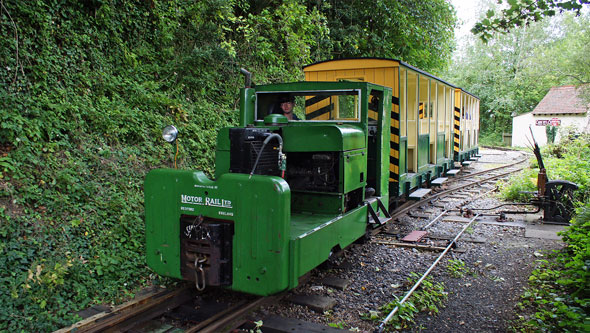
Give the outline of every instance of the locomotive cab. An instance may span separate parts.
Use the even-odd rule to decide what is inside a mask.
[[[329,258],[334,251],[344,248],[364,235],[371,224],[382,223],[387,212],[388,196],[391,88],[363,82],[298,82],[241,89],[240,126],[219,130],[217,143],[215,179],[210,179],[201,171],[160,169],[149,172],[145,182],[147,258],[149,266],[159,274],[194,281],[198,287],[221,286],[234,290],[259,295],[268,295],[297,286],[300,277]],[[280,114],[279,104],[286,98],[294,101],[294,112],[297,120],[290,120]]]

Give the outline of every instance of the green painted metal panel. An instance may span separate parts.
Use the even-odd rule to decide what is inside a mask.
[[[229,151],[230,149],[230,143],[229,132],[230,128],[228,127],[224,127],[219,130],[217,136],[217,145],[216,149],[219,150]]]
[[[229,172],[230,166],[230,151],[228,150],[218,150],[216,151],[215,170],[215,178],[218,179],[222,174],[227,173]]]
[[[151,171],[146,177],[145,186],[146,220],[146,244],[148,265],[159,274],[180,279],[180,218],[182,214],[233,221],[234,229],[232,254],[233,272],[233,282],[230,288],[234,290],[253,294],[266,295],[277,293],[288,287],[289,266],[288,239],[290,227],[290,189],[283,179],[276,177],[225,173],[215,181],[210,180],[201,172],[195,171],[160,169]]]
[[[402,175],[406,173],[407,173],[407,137],[401,137],[400,140],[399,162],[399,174]]]
[[[282,133],[284,144],[284,151],[289,152],[337,151],[344,151],[365,148],[365,133],[359,126],[349,125],[309,124],[305,127],[303,123],[295,125],[283,127]]]
[[[420,187],[420,183],[421,179],[420,174],[414,173],[410,173],[412,174],[408,174],[404,175],[403,179],[403,183],[408,182],[410,183],[410,187],[411,189],[413,188]],[[404,192],[403,194],[408,194]]]
[[[429,137],[428,133],[423,135],[419,135],[418,138],[418,170],[421,170],[421,168],[427,165],[428,165],[429,157],[430,144],[429,143]]]
[[[244,127],[254,122],[255,110],[255,89],[251,88],[240,88],[240,115],[239,126]]]
[[[351,211],[343,215],[336,216],[330,215],[318,215],[314,216],[304,215],[293,215],[291,229],[296,232],[291,232],[294,251],[293,255],[295,275],[299,277],[306,273],[328,259],[332,248],[337,245],[341,248],[345,248],[365,233],[367,222],[367,207],[365,206]],[[297,224],[303,225],[299,230]]]
[[[344,203],[342,194],[309,192],[292,192],[292,202],[291,204],[293,212],[297,212],[338,214],[343,211]]]
[[[345,152],[341,160],[342,168],[341,179],[343,182],[343,193],[347,193],[360,187],[365,185],[367,174],[366,166],[367,164],[367,155],[365,149],[360,149],[353,151]]]
[[[437,164],[441,164],[444,159],[445,141],[445,134],[443,133],[439,133],[437,136]]]

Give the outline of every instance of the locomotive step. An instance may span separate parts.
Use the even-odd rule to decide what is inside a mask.
[[[473,162],[469,161],[463,161],[462,164],[464,166],[468,166]]]
[[[409,199],[414,200],[420,200],[425,196],[431,192],[431,189],[417,189],[417,190],[413,192],[409,195]]]
[[[462,170],[458,169],[451,169],[453,170],[448,170],[445,174],[445,175],[450,176],[455,176]]]
[[[374,224],[383,225],[390,221],[392,219],[389,217],[382,216],[378,217],[378,221],[376,223],[375,220],[372,216],[369,216],[369,224]]]
[[[437,178],[432,181],[431,180],[431,185],[436,186],[440,186],[449,179],[446,177],[440,177],[438,178]]]
[[[369,214],[368,219],[369,224],[374,224],[383,225],[391,220],[391,216],[385,208],[383,204],[379,198],[374,197],[367,200],[366,202],[368,209]],[[376,212],[371,205],[373,202],[377,202],[378,208]]]

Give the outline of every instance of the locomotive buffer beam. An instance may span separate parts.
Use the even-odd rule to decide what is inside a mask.
[[[368,208],[369,215],[368,218],[368,223],[374,225],[383,225],[387,223],[391,220],[391,216],[381,201],[377,198],[372,198],[364,202]],[[376,201],[378,206],[377,212],[372,208],[372,203]]]

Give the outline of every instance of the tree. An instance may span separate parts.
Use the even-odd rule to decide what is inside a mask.
[[[445,0],[424,1],[368,0],[344,1],[331,0],[326,2],[308,0],[308,8],[319,8],[320,12],[327,18],[327,23],[330,33],[330,41],[323,46],[331,50],[331,58],[366,57],[383,57],[400,59],[427,71],[438,72],[447,66],[454,48],[454,29],[456,22],[456,15],[453,7]]]
[[[512,29],[523,26],[527,26],[534,22],[540,21],[542,18],[554,16],[558,12],[574,11],[576,15],[580,15],[583,5],[590,4],[590,1],[583,0],[507,0],[509,7],[500,11],[499,16],[494,9],[487,10],[485,18],[478,22],[471,31],[477,36],[479,33],[481,39],[486,42],[491,38],[494,32],[510,32]],[[504,0],[497,0],[497,4],[502,4]]]
[[[537,51],[535,45],[542,45],[548,37],[542,26],[537,25],[523,29],[519,29],[510,34],[503,35],[486,44],[478,40],[473,40],[471,45],[467,47],[465,55],[452,65],[448,74],[450,82],[462,87],[480,98],[481,136],[486,137],[491,137],[492,141],[499,141],[503,132],[511,132],[511,114],[521,114],[532,110],[555,80],[541,71],[531,71],[529,67]]]

